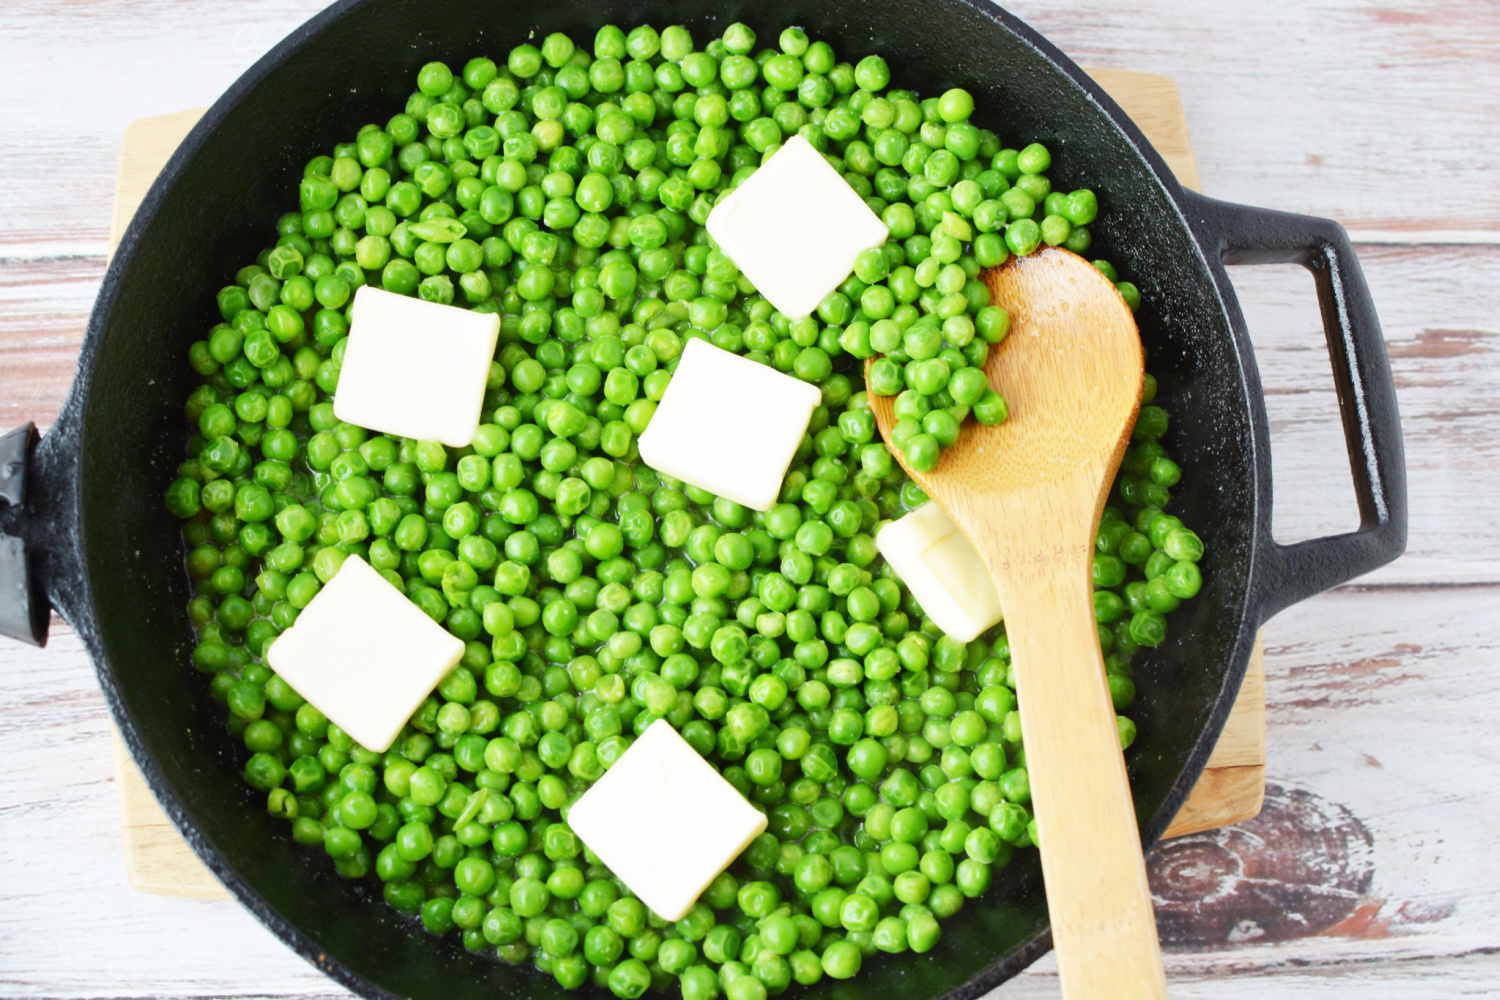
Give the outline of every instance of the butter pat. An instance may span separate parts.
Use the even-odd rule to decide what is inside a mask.
[[[805,138],[796,135],[710,212],[706,224],[711,236],[764,297],[789,318],[805,317],[850,274],[860,251],[881,245],[888,236],[887,228],[843,178]]]
[[[463,447],[473,442],[500,327],[499,316],[420,300],[364,285],[356,291],[349,334],[334,401],[334,414],[342,421],[395,436],[438,441],[452,447]]]
[[[813,410],[821,401],[821,391],[814,386],[696,338],[689,340],[666,392],[639,442],[640,458],[653,469],[758,511],[769,510],[776,502],[787,469],[805,433]]]
[[[657,719],[573,805],[566,820],[576,834],[650,909],[669,922],[679,920],[691,910],[701,892],[768,826],[766,816],[747,801],[664,720]]]
[[[961,642],[971,641],[986,629],[1002,620],[1002,608],[989,573],[973,546],[936,503],[929,502],[886,526],[875,536],[878,549],[912,593],[926,614],[950,637]]]
[[[408,719],[464,654],[464,643],[435,622],[359,557],[352,554],[300,614],[294,625],[274,640],[267,651],[266,661],[294,690],[367,749],[379,752],[387,750]]]

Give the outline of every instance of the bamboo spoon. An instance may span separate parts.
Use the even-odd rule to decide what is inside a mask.
[[[991,351],[985,374],[1010,405],[1010,419],[992,428],[969,422],[930,473],[907,472],[974,544],[994,580],[1007,621],[1053,938],[1063,994],[1071,1000],[1165,998],[1166,988],[1138,829],[1092,611],[1091,559],[1102,510],[1140,404],[1144,364],[1137,326],[1119,293],[1097,269],[1074,254],[1055,248],[990,269],[983,276],[995,302],[1011,314],[1010,335]],[[871,408],[887,440],[894,423],[892,398],[871,396]]]

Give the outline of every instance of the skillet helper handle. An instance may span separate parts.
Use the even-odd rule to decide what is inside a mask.
[[[34,554],[28,546],[26,527],[29,471],[33,451],[38,441],[35,425],[29,422],[0,436],[0,635],[38,646],[45,645],[50,617],[50,605],[35,568]]]
[[[1403,443],[1394,383],[1379,321],[1361,268],[1345,230],[1332,220],[1255,208],[1186,193],[1188,219],[1204,238],[1202,244],[1225,264],[1299,263],[1314,276],[1330,355],[1361,521],[1360,529],[1282,546],[1265,530],[1256,557],[1262,621],[1293,604],[1382,566],[1399,556],[1406,547],[1408,510]]]

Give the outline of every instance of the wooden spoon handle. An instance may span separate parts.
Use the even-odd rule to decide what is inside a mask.
[[[1072,1000],[1158,1000],[1167,996],[1153,909],[1142,857],[1141,841],[1092,612],[1087,547],[1065,558],[1019,565],[1013,560],[997,576],[1021,698],[1019,705],[1050,916],[1063,996]]]

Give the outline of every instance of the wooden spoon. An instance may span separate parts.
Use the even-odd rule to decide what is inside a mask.
[[[1064,996],[1076,1000],[1165,998],[1166,987],[1137,823],[1093,615],[1091,562],[1100,516],[1139,408],[1143,382],[1143,357],[1137,327],[1120,294],[1096,268],[1071,252],[1054,248],[985,271],[993,300],[1011,315],[1009,337],[991,351],[985,374],[1010,405],[1010,419],[993,428],[967,421],[955,446],[945,450],[933,472],[906,472],[970,539],[992,575],[1006,617],[1053,937]],[[887,441],[894,423],[893,398],[871,396],[871,408]]]

